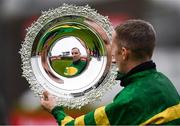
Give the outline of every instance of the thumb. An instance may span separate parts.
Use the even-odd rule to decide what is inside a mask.
[[[43,96],[44,100],[48,100],[49,98],[49,92],[48,91],[44,91],[43,94]]]

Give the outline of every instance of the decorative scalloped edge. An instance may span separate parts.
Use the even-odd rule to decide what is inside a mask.
[[[45,89],[43,87],[38,81],[35,76],[32,70],[30,58],[31,58],[31,52],[33,44],[34,41],[36,36],[39,32],[46,24],[55,19],[63,16],[72,15],[82,16],[93,20],[99,24],[106,32],[110,40],[111,40],[112,34],[111,34],[113,30],[112,26],[107,17],[102,16],[93,9],[91,9],[88,5],[84,6],[77,6],[73,5],[63,4],[63,5],[55,9],[49,9],[48,11],[42,12],[42,14],[38,19],[36,22],[32,23],[32,24],[28,29],[27,27],[27,31],[24,42],[22,43],[22,47],[19,52],[21,56],[22,64],[22,69],[23,71],[22,76],[26,78],[30,85],[31,90],[35,93],[35,96],[39,96],[42,97],[42,93]],[[112,65],[110,71],[99,87],[92,90],[84,95],[80,97],[70,99],[57,97],[58,96],[54,96],[57,101],[57,105],[60,105],[71,108],[79,108],[79,109],[90,102],[94,102],[96,100],[101,98],[104,93],[108,90],[112,88],[113,85],[117,83],[117,81],[115,81],[116,75],[116,66]]]

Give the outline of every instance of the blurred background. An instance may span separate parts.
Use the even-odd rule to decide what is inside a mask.
[[[26,28],[41,15],[41,11],[45,11],[51,8],[55,8],[62,5],[63,3],[79,5],[87,5],[97,10],[101,15],[108,16],[111,22],[114,27],[118,24],[128,19],[143,19],[150,22],[154,26],[157,33],[157,44],[153,58],[157,65],[158,70],[162,72],[169,77],[174,84],[180,94],[180,42],[180,0],[67,0],[0,0],[0,55],[1,59],[0,64],[0,86],[0,124],[26,125],[28,124],[32,125],[53,124],[57,124],[52,116],[41,108],[38,97],[34,97],[33,93],[29,90],[29,86],[25,78],[21,77],[22,70],[21,69],[21,62],[20,55],[18,52],[21,47],[21,44],[24,39],[26,32]],[[117,92],[122,89],[119,85],[115,85],[112,90],[105,95],[102,100],[88,105],[84,107],[80,110],[72,109],[74,110],[67,109],[65,111],[74,117],[83,114],[97,107],[111,102],[113,98]]]

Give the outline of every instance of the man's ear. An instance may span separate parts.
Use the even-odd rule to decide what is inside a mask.
[[[122,58],[123,60],[127,60],[129,57],[129,52],[127,48],[123,47],[122,48],[121,50],[122,54]]]

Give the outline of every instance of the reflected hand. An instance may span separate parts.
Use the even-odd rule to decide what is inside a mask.
[[[56,105],[56,101],[54,97],[50,94],[48,93],[50,92],[44,91],[43,94],[43,96],[40,101],[43,108],[44,108],[48,111],[51,112],[52,110]]]

